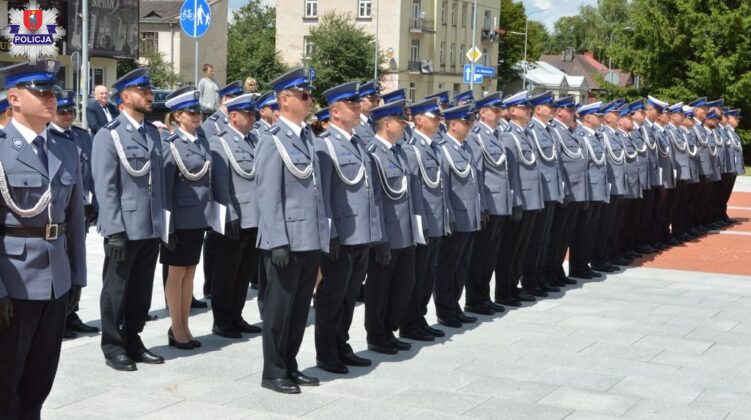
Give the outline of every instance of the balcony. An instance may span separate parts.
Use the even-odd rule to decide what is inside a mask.
[[[408,64],[408,72],[411,73],[420,73],[421,71],[421,62],[419,61],[409,61]]]
[[[410,33],[435,33],[434,21],[429,19],[419,18],[412,18],[410,26]]]

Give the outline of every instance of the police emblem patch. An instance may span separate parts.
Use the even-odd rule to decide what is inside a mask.
[[[13,139],[13,147],[16,149],[20,149],[20,148],[22,145],[22,140],[18,138],[14,138],[16,139]]]

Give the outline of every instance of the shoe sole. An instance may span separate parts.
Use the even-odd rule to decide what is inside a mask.
[[[261,384],[262,388],[268,389],[275,392],[285,394],[300,394],[301,392],[300,388],[296,389],[290,390],[289,391],[278,389],[270,385],[268,385],[263,383]]]
[[[136,371],[138,370],[136,366],[126,368],[122,368],[114,366],[114,364],[108,361],[106,361],[106,365],[111,368],[117,371]]]

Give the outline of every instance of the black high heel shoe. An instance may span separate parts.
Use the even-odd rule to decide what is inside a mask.
[[[179,349],[188,350],[192,350],[195,346],[190,341],[188,342],[180,342],[176,340],[173,334],[171,326],[168,331],[168,345],[171,347],[175,347]]]
[[[198,348],[202,346],[202,344],[199,340],[193,339],[188,341],[190,342],[190,343],[194,348]]]

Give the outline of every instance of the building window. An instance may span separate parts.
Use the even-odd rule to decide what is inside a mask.
[[[444,89],[443,84],[444,83],[438,83],[437,91],[438,89],[439,91]]]
[[[461,64],[464,65],[466,61],[466,49],[465,44],[461,44],[459,54],[460,54],[459,59]]]
[[[409,84],[408,95],[408,99],[413,103],[415,102],[416,92],[416,86],[415,82],[410,82]]]
[[[468,7],[467,3],[462,3],[461,16],[461,26],[466,29],[467,15]]]
[[[358,0],[358,17],[361,18],[370,18],[372,15],[372,0]]]
[[[419,62],[420,60],[420,40],[412,40],[411,42],[410,53],[410,61],[415,62]]]
[[[451,43],[449,51],[449,60],[450,66],[455,67],[456,65],[454,51],[455,53],[455,44],[453,43]]]
[[[447,21],[447,1],[443,1],[441,4],[441,23],[444,25],[446,25]]]
[[[318,1],[316,0],[305,0],[305,12],[304,17],[307,18],[315,18],[317,17],[318,5]]]
[[[487,9],[484,13],[484,29],[487,30],[491,30],[492,26],[492,11],[488,10]]]
[[[456,1],[454,1],[453,3],[452,1],[451,14],[451,22],[453,26],[456,26],[457,24],[457,9],[458,5]]]
[[[140,52],[140,56],[144,57],[154,52],[158,52],[158,32],[141,32]]]
[[[482,59],[484,67],[488,65],[488,50],[487,48],[483,48],[483,52],[482,50],[483,55]]]
[[[100,85],[104,85],[104,68],[90,68],[90,81],[89,92],[93,94],[95,86]]]
[[[315,49],[315,45],[310,36],[305,36],[304,39],[304,57],[307,58],[311,57],[313,54]]]
[[[439,62],[441,66],[445,66],[445,42],[441,42],[439,52]]]

